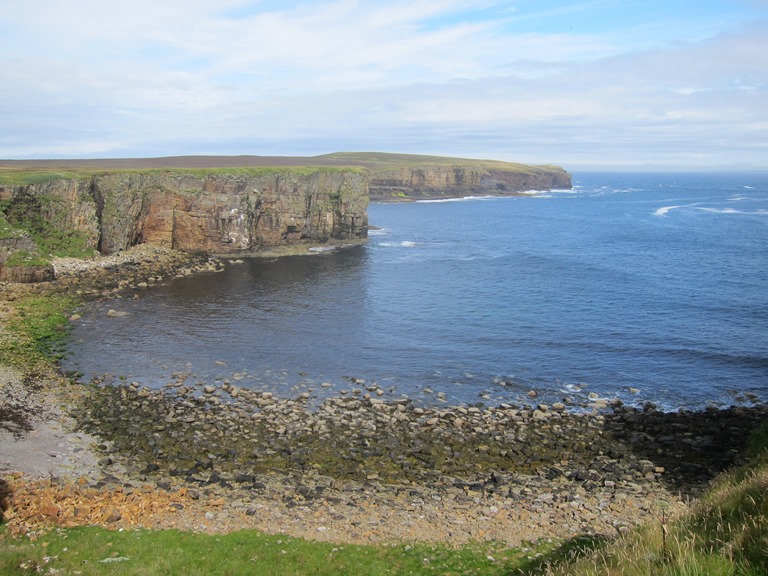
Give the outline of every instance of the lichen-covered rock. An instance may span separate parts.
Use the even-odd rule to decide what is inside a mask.
[[[22,265],[12,266],[5,266],[0,264],[0,282],[32,283],[39,282],[45,282],[53,280],[55,276],[52,265],[44,265],[26,266]]]
[[[5,232],[0,238],[0,282],[33,282],[48,281],[54,279],[54,268],[43,260],[35,243],[29,234],[23,230],[11,229],[5,226],[4,220],[2,224]]]

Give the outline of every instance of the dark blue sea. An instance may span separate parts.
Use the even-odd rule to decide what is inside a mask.
[[[573,189],[514,197],[371,205],[368,212],[373,227],[368,245],[274,260],[254,259],[228,266],[225,271],[169,281],[146,291],[140,300],[119,300],[91,306],[76,327],[64,367],[91,376],[107,374],[156,387],[171,381],[173,373],[189,372],[191,382],[228,381],[290,397],[308,390],[318,398],[353,390],[349,377],[376,384],[390,397],[407,396],[420,403],[530,403],[529,390],[538,392],[537,402],[567,399],[585,403],[590,395],[640,405],[650,401],[667,410],[768,400],[768,173],[698,174],[644,174],[576,173]],[[108,307],[129,313],[117,318],[105,317]]]

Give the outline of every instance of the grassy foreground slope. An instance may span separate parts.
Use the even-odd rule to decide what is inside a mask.
[[[768,574],[768,421],[752,435],[750,447],[750,462],[741,468],[722,474],[703,497],[693,504],[683,516],[673,519],[660,516],[657,523],[644,526],[617,540],[601,544],[589,553],[580,553],[577,558],[556,554],[542,563],[552,562],[543,573],[576,575],[669,576],[677,575],[696,576],[759,576]]]
[[[44,573],[149,575],[154,574],[329,574],[375,574],[578,575],[643,575],[757,576],[768,574],[768,426],[763,426],[753,439],[751,464],[722,476],[710,491],[679,519],[659,518],[657,523],[646,525],[610,542],[585,536],[559,543],[545,542],[530,548],[509,549],[500,544],[486,543],[455,548],[427,543],[399,543],[386,546],[337,545],[246,531],[223,535],[194,534],[175,531],[110,531],[99,528],[58,529],[38,539],[6,539],[0,528],[0,575]]]

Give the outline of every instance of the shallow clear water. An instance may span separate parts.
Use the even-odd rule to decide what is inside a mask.
[[[247,261],[221,272],[174,280],[146,291],[139,301],[121,300],[91,307],[77,326],[64,367],[92,375],[110,373],[155,386],[168,382],[173,372],[192,372],[197,380],[236,379],[237,383],[290,396],[310,388],[319,396],[351,388],[345,376],[360,378],[422,402],[437,402],[436,393],[445,392],[447,402],[519,402],[533,388],[547,401],[568,397],[579,401],[591,393],[635,403],[651,401],[669,409],[733,402],[734,391],[768,399],[768,174],[575,174],[575,190],[511,198],[489,198],[369,206],[369,217],[375,227],[367,245],[309,256]],[[106,318],[107,307],[129,312],[126,317]]]

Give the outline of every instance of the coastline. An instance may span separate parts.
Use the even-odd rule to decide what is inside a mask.
[[[151,391],[138,384],[102,388],[73,384],[51,366],[33,377],[9,366],[1,371],[4,408],[14,407],[18,425],[4,433],[0,465],[11,503],[6,519],[10,534],[31,534],[54,527],[97,523],[112,528],[144,527],[220,531],[250,528],[336,542],[446,541],[457,544],[473,540],[498,540],[514,545],[543,538],[562,538],[585,533],[611,536],[657,517],[661,510],[681,511],[719,471],[740,463],[748,432],[766,417],[765,406],[684,413],[665,413],[617,407],[577,415],[555,405],[421,408],[399,401],[384,401],[363,382],[350,382],[349,393],[311,409],[304,398],[282,399],[226,383],[188,383],[183,375],[163,390]],[[80,298],[118,298],[127,287],[150,287],[168,276],[221,268],[217,260],[147,247],[92,261],[59,261],[59,280],[39,285],[3,285],[2,326],[14,312],[13,301],[27,293],[79,291]],[[27,458],[33,449],[41,461]]]

